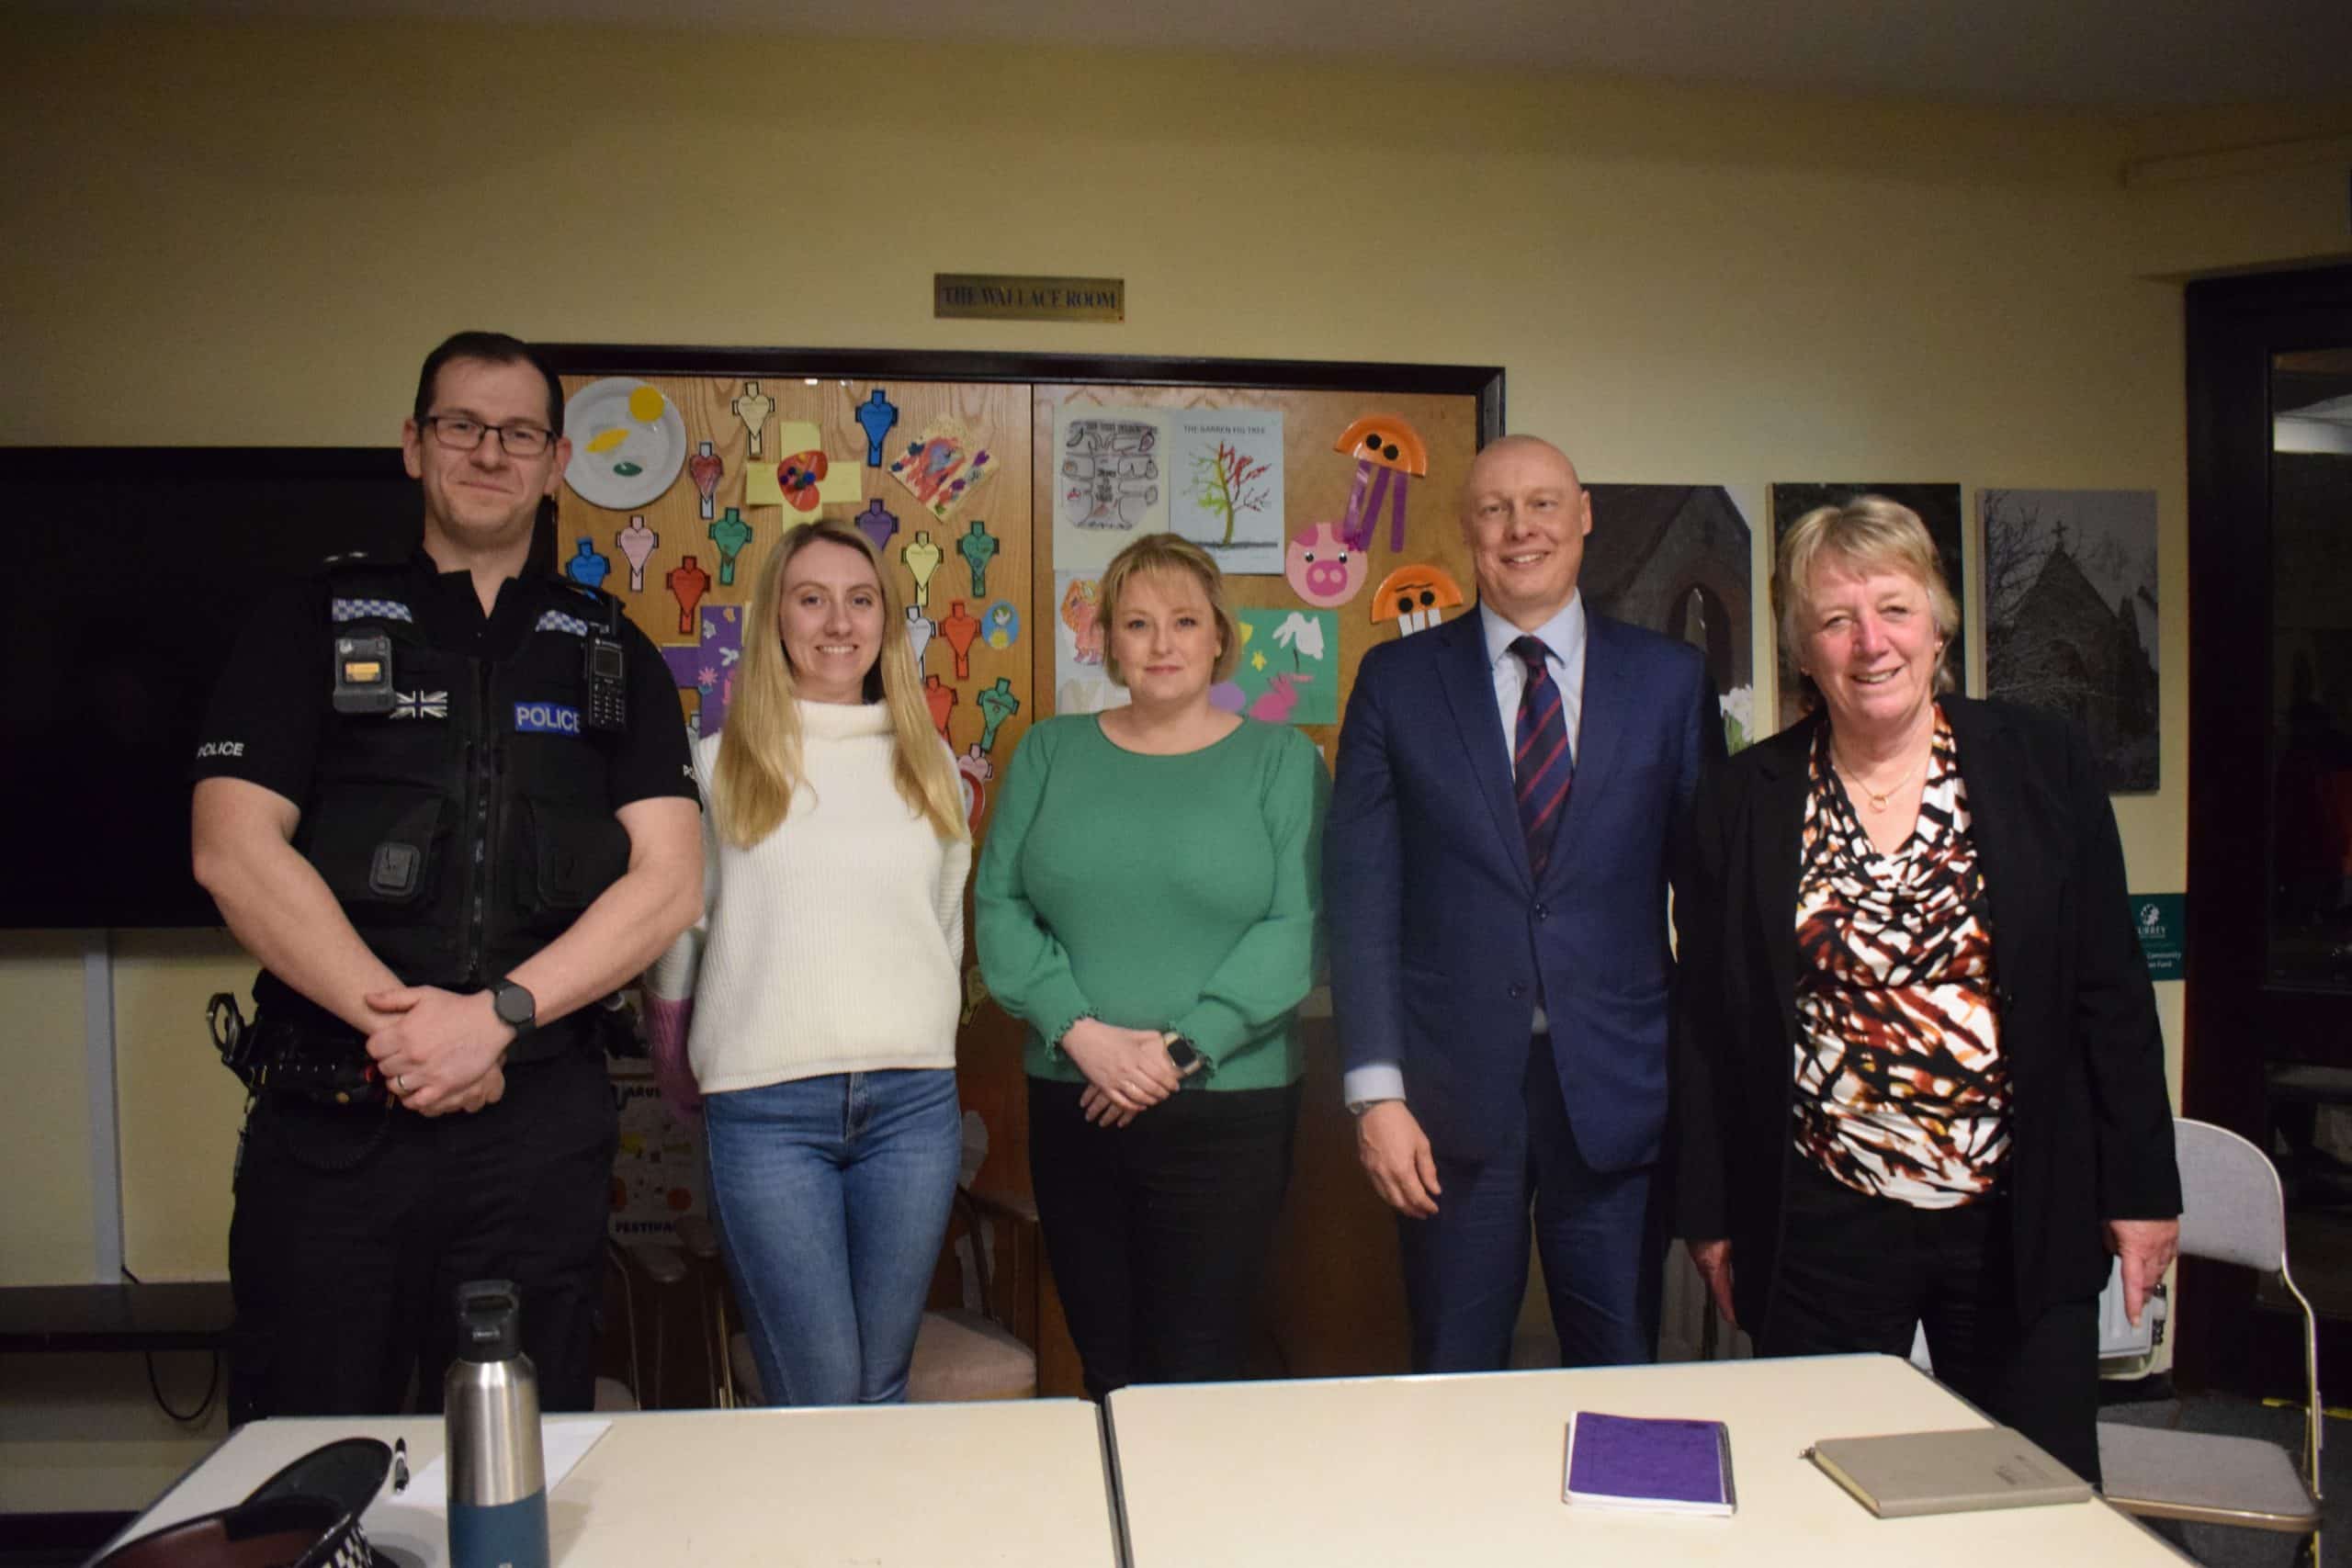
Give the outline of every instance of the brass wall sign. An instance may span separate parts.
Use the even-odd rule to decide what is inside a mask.
[[[1125,317],[1125,279],[1012,275],[934,274],[934,318],[1120,322]]]

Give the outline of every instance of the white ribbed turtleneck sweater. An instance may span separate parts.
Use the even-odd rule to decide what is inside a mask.
[[[785,822],[749,850],[730,845],[717,832],[715,808],[703,812],[706,876],[704,916],[655,964],[646,978],[655,997],[695,998],[688,1047],[695,1078],[704,1093],[726,1092],[835,1072],[953,1066],[961,996],[962,897],[971,859],[967,840],[944,841],[900,797],[892,777],[893,739],[885,705],[801,703],[804,776]],[[717,735],[695,743],[695,766],[707,803],[716,807]]]

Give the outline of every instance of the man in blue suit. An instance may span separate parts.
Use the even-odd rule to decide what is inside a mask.
[[[1723,756],[1723,726],[1700,653],[1679,642],[1587,612],[1576,585],[1592,510],[1571,461],[1548,442],[1510,435],[1481,452],[1464,483],[1461,521],[1480,590],[1476,612],[1374,649],[1360,666],[1342,732],[1324,848],[1338,1025],[1362,1163],[1379,1195],[1398,1212],[1416,1371],[1476,1371],[1504,1367],[1525,1285],[1531,1224],[1566,1366],[1647,1361],[1654,1353],[1664,1231],[1654,1181],[1667,1111],[1671,980],[1668,902],[1686,858],[1690,808],[1702,776]]]

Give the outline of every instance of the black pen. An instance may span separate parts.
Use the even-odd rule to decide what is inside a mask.
[[[410,1479],[405,1441],[404,1438],[397,1438],[393,1449],[391,1476],[393,1495],[397,1495],[404,1491]]]

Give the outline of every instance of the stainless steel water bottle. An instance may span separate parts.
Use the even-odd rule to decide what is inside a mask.
[[[550,1552],[538,1392],[534,1367],[520,1348],[518,1292],[509,1280],[465,1282],[458,1289],[458,1356],[448,1370],[445,1389],[450,1562],[453,1568],[548,1568]]]

